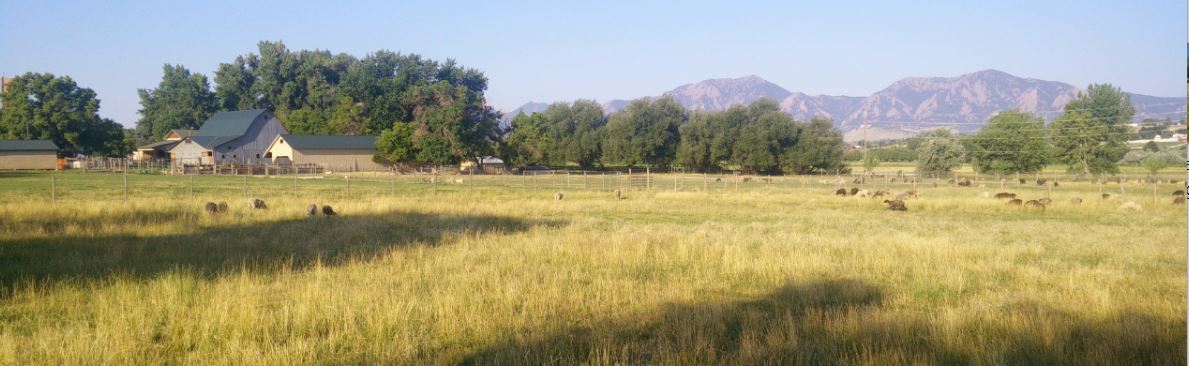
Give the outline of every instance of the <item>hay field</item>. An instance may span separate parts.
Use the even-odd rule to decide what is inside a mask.
[[[834,177],[780,177],[771,183],[715,181],[695,175],[657,175],[650,191],[629,190],[617,202],[607,190],[624,184],[577,177],[467,177],[462,184],[427,184],[419,177],[354,176],[348,194],[345,179],[197,177],[191,192],[190,177],[131,175],[126,203],[121,175],[64,173],[54,176],[52,201],[48,173],[0,173],[0,364],[511,364],[1184,364],[1186,359],[1186,206],[1170,204],[1176,184],[1152,185],[1065,183],[1052,191],[1053,205],[1044,211],[1010,207],[981,193],[1014,192],[1026,200],[1050,195],[1047,187],[1013,184],[969,188],[921,183],[906,212],[889,212],[876,200],[834,196]],[[306,218],[304,207],[311,203],[333,205],[341,216]],[[203,201],[230,202],[229,213],[213,216],[202,213]],[[243,196],[264,198],[271,209],[250,211]],[[1140,212],[1119,209],[1126,200],[1142,204]],[[911,186],[884,183],[894,193]],[[566,191],[562,202],[552,199],[558,189]],[[1118,198],[1096,199],[1101,190]]]

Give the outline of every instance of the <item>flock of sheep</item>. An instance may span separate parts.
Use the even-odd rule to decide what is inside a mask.
[[[215,202],[206,202],[204,205],[204,211],[208,214],[213,215],[227,212],[230,206],[225,202],[213,203]],[[249,198],[247,202],[250,210],[264,210],[269,208],[262,199],[256,198]],[[307,215],[311,217],[317,216],[319,212],[319,206],[315,204],[311,204],[307,206]],[[337,214],[330,205],[322,205],[320,211],[325,216],[334,216]]]
[[[1037,199],[1023,200],[1014,193],[1008,192],[1000,192],[993,195],[995,199],[1007,200],[1006,204],[1010,206],[1021,206],[1027,208],[1042,210],[1053,204],[1053,199],[1046,197]],[[868,198],[875,198],[891,195],[888,191],[882,190],[870,191],[852,187],[851,189],[839,188],[834,192],[836,196],[846,197],[851,196]],[[885,199],[883,202],[889,210],[898,211],[907,211],[905,200],[916,197],[916,190],[910,190],[899,194],[893,199]],[[1172,192],[1174,197],[1172,204],[1177,205],[1185,204],[1187,194],[1182,190],[1177,190]],[[1119,207],[1125,210],[1141,210],[1142,206],[1130,200]],[[973,186],[969,179],[950,180],[950,183],[965,187]],[[1072,204],[1080,204],[1084,201],[1079,197],[1073,197],[1068,202]],[[1050,184],[1046,179],[1037,179],[1036,184],[1041,185]],[[1113,199],[1109,193],[1102,193],[1101,198],[1105,200]],[[982,197],[991,198],[990,193],[984,192]],[[1055,187],[1059,186],[1058,182],[1054,181],[1050,183]],[[1020,179],[1021,184],[1026,184],[1026,180]]]

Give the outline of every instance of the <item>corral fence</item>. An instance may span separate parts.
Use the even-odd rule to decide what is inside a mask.
[[[782,190],[811,190],[827,194],[839,188],[881,189],[894,192],[935,189],[969,189],[992,192],[1009,190],[1043,195],[1061,191],[1075,184],[1083,192],[1089,190],[1144,199],[1150,195],[1153,201],[1167,199],[1168,192],[1185,188],[1185,176],[1166,171],[1154,177],[1143,174],[1124,174],[1101,176],[1082,176],[1071,174],[1038,173],[1000,176],[969,173],[958,173],[947,176],[920,175],[903,172],[887,172],[826,175],[767,175],[725,171],[716,174],[657,171],[653,169],[579,170],[540,170],[490,175],[468,175],[445,169],[419,169],[400,171],[349,173],[331,173],[311,167],[307,169],[268,169],[268,174],[249,175],[245,170],[221,169],[219,174],[160,175],[151,172],[158,164],[95,160],[85,170],[47,174],[26,174],[13,178],[26,180],[27,184],[13,184],[11,179],[0,185],[0,197],[43,198],[55,204],[61,201],[146,201],[187,197],[261,198],[311,196],[362,199],[373,197],[461,192],[479,195],[504,191],[629,192],[672,193],[712,193],[778,192]]]

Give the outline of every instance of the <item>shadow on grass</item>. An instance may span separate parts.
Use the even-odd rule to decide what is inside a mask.
[[[886,364],[1184,364],[1186,353],[1184,320],[1163,319],[1135,312],[1123,312],[1100,320],[1089,320],[1041,306],[1028,305],[1002,309],[1010,321],[972,319],[942,324],[933,316],[884,308],[884,291],[856,280],[835,280],[788,285],[760,299],[732,302],[666,305],[657,311],[533,334],[515,334],[463,358],[465,364]]]
[[[163,211],[140,213],[120,213],[101,219],[90,217],[60,217],[39,222],[23,222],[18,224],[42,229],[53,237],[11,240],[0,243],[0,290],[10,289],[19,284],[33,282],[44,284],[72,280],[100,280],[114,276],[150,277],[165,271],[180,270],[193,271],[205,277],[237,272],[264,273],[283,270],[299,270],[316,263],[325,266],[337,265],[350,260],[367,260],[388,252],[392,249],[413,244],[436,246],[466,235],[496,235],[525,231],[536,226],[561,226],[566,222],[558,220],[533,220],[487,215],[442,215],[399,211],[380,214],[301,218],[226,226],[203,227],[187,235],[144,236],[124,235],[101,237],[54,236],[54,231],[66,226],[87,228],[111,224],[134,225],[149,221],[182,221],[189,225],[204,226],[215,224],[192,214]],[[11,295],[11,291],[0,291],[0,300]]]

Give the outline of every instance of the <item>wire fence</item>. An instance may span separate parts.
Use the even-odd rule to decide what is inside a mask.
[[[895,173],[828,175],[792,175],[774,176],[727,173],[716,174],[584,171],[553,171],[530,174],[475,175],[367,173],[327,174],[320,173],[261,176],[181,175],[137,174],[126,171],[118,173],[92,173],[70,172],[44,173],[0,173],[0,202],[20,202],[39,200],[55,205],[66,205],[82,202],[106,202],[121,203],[184,199],[203,200],[232,200],[242,198],[306,197],[336,199],[364,199],[397,196],[462,193],[483,194],[506,192],[548,192],[541,197],[551,196],[553,192],[586,192],[715,193],[734,193],[809,190],[829,192],[839,188],[897,191],[936,189],[940,188],[1025,191],[1043,195],[1069,190],[1138,196],[1167,197],[1168,192],[1185,188],[1185,176],[1169,172],[1154,176],[1125,174],[1095,177],[1040,173],[1002,176],[974,174],[956,174],[948,177]]]

